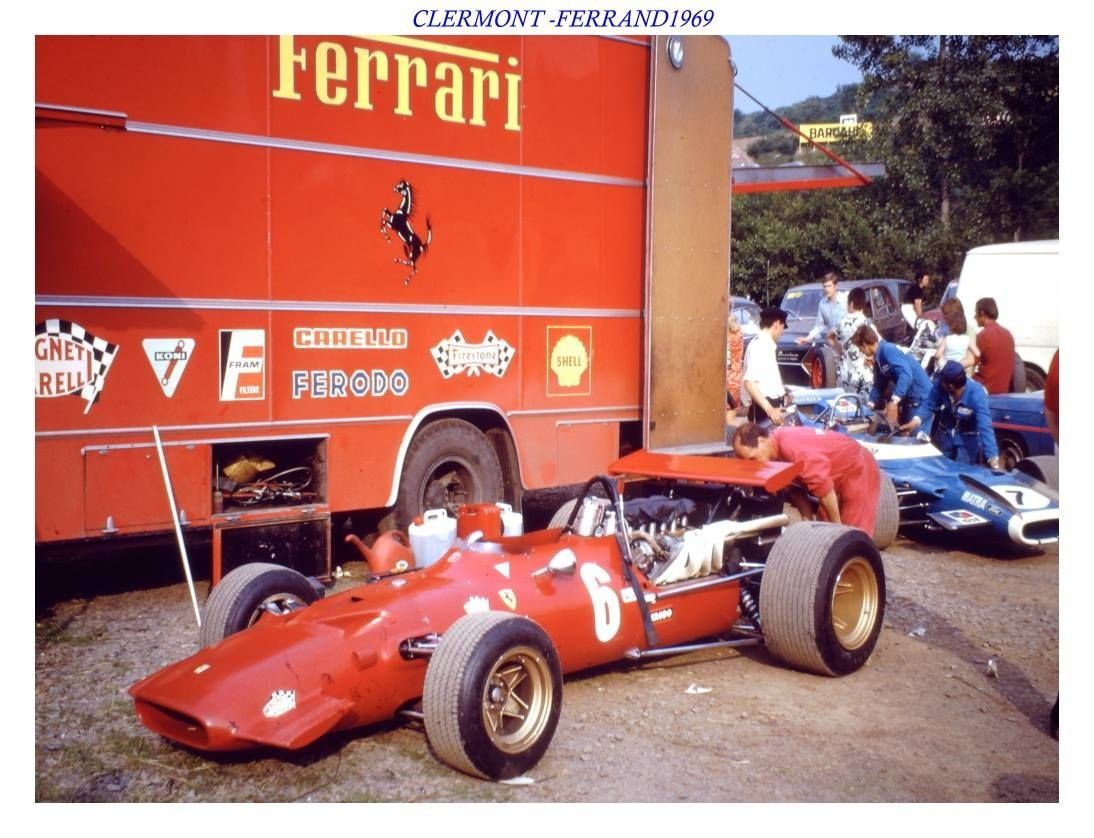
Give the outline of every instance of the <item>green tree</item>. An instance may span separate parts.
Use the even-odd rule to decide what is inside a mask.
[[[859,104],[876,113],[872,151],[887,164],[887,200],[878,207],[880,217],[909,231],[915,238],[913,250],[941,264],[943,270],[957,270],[963,250],[980,243],[1058,236],[1058,40],[1050,36],[846,36],[833,51],[836,56],[856,64],[864,74]]]

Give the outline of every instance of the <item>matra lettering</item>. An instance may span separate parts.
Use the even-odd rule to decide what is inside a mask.
[[[503,73],[485,66],[462,66],[448,59],[459,57],[480,64],[500,64],[501,56],[481,51],[455,47],[434,41],[378,37],[367,39],[393,48],[353,46],[351,50],[334,41],[319,41],[313,48],[296,46],[294,36],[279,36],[278,61],[278,86],[271,92],[274,98],[302,101],[304,89],[310,88],[319,103],[330,106],[350,105],[357,110],[374,111],[373,95],[380,86],[394,85],[394,115],[410,117],[430,99],[434,114],[443,122],[487,127],[488,111],[499,109],[504,116],[504,130],[520,132],[520,98],[521,74],[514,72]],[[504,60],[509,68],[515,69],[520,62],[511,55]],[[412,56],[397,50],[396,45],[424,54]],[[488,102],[498,102],[498,108],[491,108]]]

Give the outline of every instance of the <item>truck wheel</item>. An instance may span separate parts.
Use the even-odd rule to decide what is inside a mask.
[[[1044,390],[1045,384],[1045,375],[1039,369],[1026,363],[1025,368],[1025,385],[1024,392],[1034,392]]]
[[[768,557],[760,588],[760,612],[766,646],[776,657],[796,668],[822,675],[846,675],[859,669],[871,655],[881,630],[885,603],[884,569],[879,552],[865,532],[849,527],[819,522],[800,522],[789,526],[777,540]]]
[[[1051,455],[1040,455],[1022,459],[1016,464],[1015,469],[1024,473],[1048,486],[1055,491],[1059,491],[1058,457]]]
[[[200,632],[200,645],[204,647],[214,644],[228,636],[250,627],[265,613],[285,613],[305,607],[318,599],[320,595],[305,576],[292,569],[270,563],[249,563],[232,570],[214,587],[203,608]]]
[[[1008,471],[1014,470],[1019,462],[1024,459],[1027,452],[1019,437],[1004,432],[996,431],[996,438],[1001,466]]]
[[[1026,367],[1019,355],[1015,352],[1014,361],[1014,367],[1010,384],[1010,392],[1022,393],[1026,392]]]
[[[457,419],[444,419],[427,425],[416,434],[408,449],[401,477],[396,506],[396,527],[406,531],[414,518],[429,509],[445,509],[453,518],[462,504],[502,501],[503,479],[501,465],[495,450],[483,433],[470,423]]]
[[[888,475],[882,472],[880,485],[873,540],[878,550],[885,550],[893,543],[899,530],[900,518],[899,498],[892,480]]]
[[[833,353],[827,346],[818,349],[813,356],[810,366],[810,381],[811,387],[817,389],[834,387],[836,383],[836,360]]]
[[[541,758],[553,737],[561,711],[562,677],[558,656],[547,634],[528,618],[501,612],[480,612],[462,616],[444,633],[426,669],[422,706],[426,733],[431,747],[442,762],[467,774],[488,779],[510,779],[532,768]]]
[[[577,502],[576,498],[567,501],[554,513],[546,529],[560,528],[566,525],[572,512]]]

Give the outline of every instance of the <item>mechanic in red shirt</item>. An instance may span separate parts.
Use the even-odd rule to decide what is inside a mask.
[[[1015,346],[1013,337],[1008,330],[998,325],[998,309],[994,298],[986,297],[978,300],[975,307],[975,319],[980,329],[976,336],[976,344],[980,353],[979,366],[973,377],[984,386],[989,395],[1010,392],[1015,363]]]
[[[874,456],[857,442],[846,435],[831,431],[793,426],[765,428],[750,422],[738,427],[733,437],[733,448],[739,458],[762,461],[779,460],[801,464],[803,468],[799,479],[818,500],[827,520],[859,528],[872,537],[875,529],[876,510],[880,489],[880,471]]]

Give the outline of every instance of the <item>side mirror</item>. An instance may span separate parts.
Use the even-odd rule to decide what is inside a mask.
[[[533,572],[533,577],[541,576],[545,574],[558,575],[573,575],[576,569],[577,559],[573,551],[567,548],[561,551],[551,558],[546,566]]]

